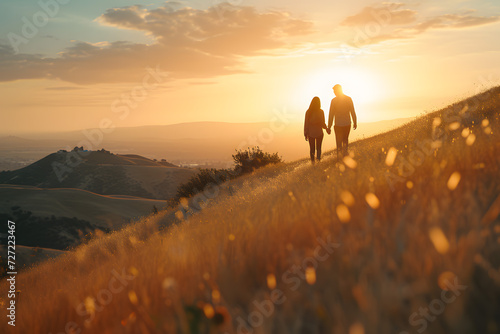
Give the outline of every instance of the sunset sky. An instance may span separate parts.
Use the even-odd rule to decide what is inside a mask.
[[[416,116],[443,106],[491,86],[500,84],[500,1],[462,0],[381,2],[371,1],[337,1],[233,0],[228,3],[214,0],[166,2],[159,1],[99,0],[1,0],[0,9],[0,135],[9,135],[30,132],[64,131],[98,127],[104,118],[118,127],[202,121],[249,122],[268,122],[277,110],[285,110],[300,122],[313,96],[319,96],[327,114],[333,84],[343,84],[345,93],[353,98],[360,122],[364,122]]]

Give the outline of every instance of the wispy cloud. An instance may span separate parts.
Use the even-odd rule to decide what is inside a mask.
[[[393,25],[404,25],[412,23],[417,20],[417,11],[403,8],[404,4],[400,3],[384,3],[377,6],[368,6],[364,8],[358,13],[348,17],[341,22],[341,25],[348,26],[363,26],[375,22],[380,24]]]
[[[415,10],[404,8],[404,4],[400,3],[383,3],[379,5],[364,7],[361,11],[354,15],[346,17],[341,23],[342,26],[347,26],[356,30],[356,36],[349,44],[359,47],[364,45],[375,44],[390,40],[399,39],[408,39],[432,30],[443,29],[462,29],[480,26],[493,23],[500,21],[500,16],[481,16],[475,15],[474,9],[460,14],[445,14],[426,18],[418,19],[419,13]]]
[[[483,16],[475,16],[471,14],[466,14],[462,15],[456,14],[447,14],[425,20],[425,21],[420,23],[413,27],[413,29],[420,33],[424,32],[430,29],[442,29],[446,28],[451,29],[456,29],[474,27],[488,24],[493,23],[500,21],[500,16],[491,16],[487,17]]]
[[[171,78],[208,78],[235,73],[245,72],[244,57],[259,55],[273,50],[291,47],[286,42],[286,38],[311,33],[312,23],[294,18],[284,11],[259,12],[252,7],[221,4],[205,10],[189,8],[174,9],[167,5],[154,9],[138,6],[109,9],[96,20],[102,24],[110,25],[122,29],[130,29],[142,31],[156,39],[154,44],[139,44],[122,41],[110,43],[106,42],[96,43],[80,42],[62,51],[57,58],[45,58],[41,55],[16,54],[10,46],[0,45],[0,81],[39,78],[58,79],[69,82],[83,84],[136,81],[144,72],[145,67],[159,66],[164,72],[169,72]]]

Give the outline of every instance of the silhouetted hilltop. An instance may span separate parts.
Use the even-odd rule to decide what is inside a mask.
[[[17,170],[0,172],[0,184],[28,185],[43,188],[74,188],[86,190],[104,195],[123,195],[157,199],[167,199],[173,197],[178,185],[186,181],[195,171],[178,167],[165,161],[160,162],[137,155],[126,155],[114,154],[103,149],[98,151],[88,151],[81,147],[75,147],[72,151],[60,150],[47,156],[32,164]]]

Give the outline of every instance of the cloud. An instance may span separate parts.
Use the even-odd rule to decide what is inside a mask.
[[[363,26],[369,24],[376,23],[386,25],[403,25],[415,22],[417,15],[416,11],[408,9],[400,9],[404,5],[400,3],[383,3],[382,5],[365,7],[362,11],[357,14],[348,17],[341,22],[341,25],[348,26]]]
[[[214,55],[225,56],[245,56],[257,54],[263,50],[274,49],[285,46],[281,38],[289,36],[306,34],[311,32],[311,23],[306,21],[291,18],[287,13],[274,11],[275,12],[260,13],[251,7],[238,7],[224,3],[203,11],[190,8],[175,10],[168,6],[150,10],[140,6],[134,6],[107,10],[102,16],[97,19],[100,23],[123,28],[144,31],[149,35],[155,37],[160,45],[173,45],[177,48],[187,48],[194,49]]]
[[[41,55],[15,54],[14,49],[9,45],[4,45],[0,44],[0,81],[11,81],[21,79],[44,78],[47,74],[46,69],[51,66],[48,60],[43,59]]]
[[[259,55],[278,49],[291,47],[287,42],[287,38],[312,33],[312,26],[310,22],[293,18],[288,13],[275,11],[262,13],[249,6],[235,6],[225,3],[202,10],[190,8],[174,8],[168,3],[161,7],[151,10],[140,5],[109,9],[96,20],[102,24],[113,26],[118,28],[142,31],[155,39],[154,44],[139,44],[122,41],[97,43],[77,42],[71,47],[64,50],[56,58],[45,58],[40,55],[15,54],[12,47],[0,44],[0,81],[36,78],[56,79],[79,84],[89,84],[109,82],[136,82],[143,77],[146,67],[159,67],[164,72],[168,72],[171,78],[210,78],[222,75],[245,72],[244,57]]]
[[[413,27],[418,33],[424,32],[430,29],[437,29],[448,28],[453,29],[462,28],[466,28],[484,25],[500,21],[500,16],[494,16],[488,17],[480,16],[476,16],[469,14],[460,15],[454,14],[447,14],[432,18],[420,23]]]
[[[474,15],[475,11],[470,10],[461,14],[446,14],[424,19],[417,23],[417,11],[402,8],[404,5],[400,3],[384,3],[377,6],[371,6],[363,8],[359,13],[348,17],[341,22],[341,25],[352,27],[356,32],[354,37],[349,44],[355,46],[360,47],[371,44],[375,44],[391,40],[412,38],[425,32],[438,29],[461,29],[474,27],[494,23],[500,21],[500,16],[480,16]]]

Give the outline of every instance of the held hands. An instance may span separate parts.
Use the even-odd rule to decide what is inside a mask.
[[[306,135],[305,137],[305,141],[308,141],[308,137]]]
[[[331,133],[331,128],[327,128],[326,131],[329,136]]]

